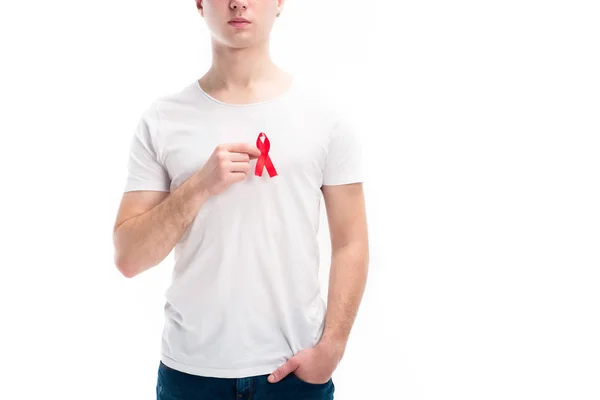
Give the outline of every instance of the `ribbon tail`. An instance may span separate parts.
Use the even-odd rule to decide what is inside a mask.
[[[277,173],[270,157],[271,156],[269,156],[266,161],[265,166],[270,177],[276,176],[277,174]]]

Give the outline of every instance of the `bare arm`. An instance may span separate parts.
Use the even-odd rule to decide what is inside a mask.
[[[262,152],[255,146],[244,143],[226,143],[217,146],[203,167],[184,182],[172,193],[157,191],[127,191],[123,196],[113,231],[113,240],[115,248],[115,263],[123,275],[131,278],[160,263],[168,255],[187,229],[208,197],[222,193],[231,185],[245,179],[250,169],[250,160],[258,158]]]
[[[123,275],[127,277],[133,277],[158,264],[166,258],[185,231],[194,219],[202,205],[208,197],[207,193],[198,182],[199,174],[194,174],[177,188],[173,193],[153,191],[135,191],[124,193],[114,228],[113,240],[115,248],[115,263]]]
[[[324,331],[320,343],[330,345],[343,354],[353,324],[366,286],[369,254],[367,226],[364,195],[362,182],[344,185],[326,186],[322,187],[326,208],[332,246],[332,256],[329,281],[328,300]]]

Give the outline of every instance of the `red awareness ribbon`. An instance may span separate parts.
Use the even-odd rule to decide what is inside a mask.
[[[276,176],[277,173],[269,155],[270,146],[270,142],[266,135],[262,131],[258,136],[256,143],[257,148],[261,151],[261,154],[257,161],[255,171],[255,175],[262,176],[263,167],[266,167],[268,173],[270,177]],[[264,137],[264,142],[260,139]]]

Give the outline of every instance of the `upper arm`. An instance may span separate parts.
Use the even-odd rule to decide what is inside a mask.
[[[367,226],[364,195],[362,182],[348,184],[325,186],[321,187],[325,203],[328,222],[332,246],[332,249],[337,248],[354,241],[360,241],[367,242]]]
[[[323,170],[323,176],[322,185],[327,186],[339,185],[353,183],[364,182],[362,159],[362,144],[356,125],[349,116],[338,112],[336,115],[336,121],[332,128],[330,133],[329,144]]]
[[[145,110],[139,119],[136,127],[129,140],[129,155],[127,163],[127,174],[124,186],[124,193],[122,197],[115,223],[114,230],[125,221],[148,211],[163,201],[170,193],[170,187],[171,181],[167,170],[160,157],[161,152],[159,144],[159,117],[155,102]]]
[[[170,192],[171,179],[161,156],[158,111],[155,104],[145,110],[139,119],[136,127],[133,133],[130,137],[129,146],[129,155],[127,163],[127,175],[124,187],[124,192],[135,191],[157,191]]]
[[[331,131],[330,142],[323,172],[323,182],[321,189],[324,197],[331,239],[333,249],[354,241],[367,241],[367,232],[363,186],[364,181],[362,159],[362,148],[356,126],[346,114],[338,113],[336,123]]]

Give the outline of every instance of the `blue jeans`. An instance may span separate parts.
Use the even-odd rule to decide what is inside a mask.
[[[170,368],[160,361],[158,371],[158,376],[156,388],[157,400],[334,400],[334,385],[332,379],[323,384],[308,383],[300,379],[292,372],[276,383],[271,383],[266,380],[269,374],[239,378],[221,378],[193,375]]]

